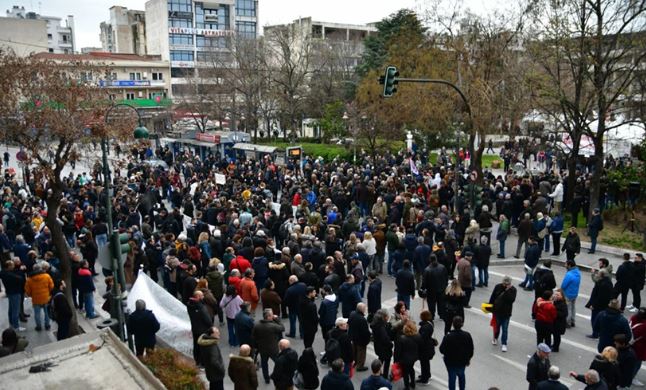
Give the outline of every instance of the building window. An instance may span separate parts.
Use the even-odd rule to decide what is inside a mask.
[[[245,16],[256,17],[256,0],[236,0],[236,16]]]
[[[134,100],[135,98],[135,94],[133,93],[126,93],[126,99],[129,100]]]
[[[186,77],[190,77],[194,75],[194,69],[192,68],[171,68],[171,77],[181,78]]]
[[[256,22],[250,22],[238,21],[240,22],[236,22],[236,30],[239,35],[245,38],[255,38],[256,36]]]
[[[214,30],[226,30],[230,29],[229,16],[230,14],[228,5],[222,5],[218,8],[204,8],[202,3],[196,3],[195,14],[196,24],[196,28],[200,28]]]
[[[171,61],[193,61],[194,59],[194,55],[193,51],[177,50],[171,50],[170,53],[170,57]]]
[[[54,52],[53,48],[49,48],[48,51],[49,53],[53,53]]]
[[[63,42],[66,43],[67,43],[68,38],[67,35],[62,35]]]
[[[159,72],[153,72],[152,75],[152,80],[159,81],[163,80],[163,73]]]
[[[52,38],[52,34],[47,34],[47,37],[50,41]]]
[[[169,43],[172,45],[192,45],[193,43],[193,35],[187,34],[169,34]]]
[[[212,37],[196,36],[196,43],[198,48],[227,48],[227,37]]]
[[[129,80],[135,80],[135,73],[129,73]]]
[[[192,28],[192,19],[176,19],[173,18],[169,19],[169,27],[177,27],[188,28]]]
[[[168,10],[170,11],[191,12],[192,12],[192,7],[191,0],[169,0],[168,3]]]

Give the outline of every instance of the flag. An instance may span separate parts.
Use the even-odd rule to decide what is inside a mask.
[[[414,161],[412,157],[409,159],[411,174],[416,175],[416,176],[419,175],[419,172]]]

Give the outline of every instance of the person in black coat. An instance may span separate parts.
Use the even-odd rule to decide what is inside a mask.
[[[371,321],[374,315],[381,307],[381,303],[382,281],[379,279],[376,271],[370,271],[368,274],[368,280],[369,284],[367,296],[368,310],[368,322],[372,322]]]
[[[567,304],[561,291],[558,290],[553,293],[552,300],[557,312],[556,318],[553,324],[553,342],[551,348],[553,352],[559,352],[560,345],[561,341],[561,337],[565,332],[567,327],[567,323],[568,309]]]
[[[641,292],[644,288],[646,276],[646,264],[641,253],[636,253],[633,264],[634,273],[633,274],[633,284],[631,288],[632,291],[633,301],[632,307],[629,308],[631,312],[637,312],[641,306]]]
[[[415,375],[414,364],[419,358],[419,351],[422,341],[417,329],[416,324],[411,320],[407,320],[403,327],[403,333],[396,338],[395,342],[394,361],[399,363],[402,368],[405,388],[415,388]]]
[[[313,390],[318,389],[319,385],[319,372],[315,354],[312,348],[305,348],[297,363],[297,370],[302,376],[302,380],[303,380],[301,389],[308,390]]]
[[[312,286],[308,286],[306,290],[306,295],[301,305],[300,312],[300,321],[302,325],[304,344],[305,348],[311,348],[318,328],[319,318],[316,305],[314,301],[316,297],[316,288]]]
[[[193,356],[196,363],[201,362],[199,352],[198,340],[201,335],[207,332],[207,330],[213,326],[213,320],[203,302],[204,296],[201,290],[196,290],[188,302],[187,309],[191,325],[191,329],[193,337]]]
[[[543,261],[543,265],[536,268],[533,275],[534,283],[534,288],[535,296],[534,301],[543,295],[543,292],[548,290],[552,291],[556,287],[556,283],[553,271],[551,269],[552,263],[549,259]]]
[[[373,320],[370,325],[372,331],[375,353],[383,365],[383,371],[382,375],[384,378],[388,378],[388,372],[393,352],[393,333],[391,325],[389,321],[389,315],[386,309],[379,309],[375,314]]]
[[[494,330],[494,336],[492,342],[494,345],[496,344],[501,330],[502,330],[501,341],[503,353],[507,351],[508,329],[514,303],[516,298],[517,292],[516,288],[513,286],[511,278],[508,276],[504,276],[502,282],[502,283],[496,285],[493,290],[488,303],[493,304],[492,312],[496,321],[496,326]]]
[[[539,382],[543,381],[548,379],[548,371],[551,365],[550,363],[549,356],[551,350],[549,346],[543,343],[538,345],[537,350],[530,359],[527,364],[526,380],[529,382],[529,390],[536,390]]]
[[[551,366],[548,371],[548,379],[543,381],[539,382],[537,386],[537,390],[566,390],[569,388],[559,381],[560,377],[560,369],[556,366]]]
[[[297,352],[292,349],[291,348],[289,340],[283,339],[279,341],[279,349],[280,351],[275,361],[275,365],[271,377],[277,390],[285,390],[293,388],[293,377],[298,365],[298,357]]]
[[[440,318],[444,318],[445,314],[445,291],[448,284],[448,272],[446,267],[438,262],[436,255],[430,255],[430,264],[424,271],[421,289],[426,295],[429,310],[431,313],[431,320],[433,320],[437,308],[437,312]]]
[[[127,327],[129,333],[134,335],[135,347],[137,356],[143,356],[145,350],[153,350],[156,343],[156,339],[155,334],[160,330],[160,324],[151,310],[146,310],[146,305],[145,301],[140,299],[135,302],[136,310],[128,316]]]
[[[349,375],[353,360],[353,350],[351,341],[348,334],[348,320],[345,318],[338,318],[335,322],[335,326],[329,333],[327,344],[331,344],[330,338],[338,341],[339,348],[338,352],[339,356],[327,356],[329,352],[326,344],[326,357],[330,365],[336,358],[341,358],[344,363],[343,372],[347,375]]]
[[[345,282],[339,287],[338,292],[338,298],[341,304],[342,311],[342,315],[344,318],[348,318],[351,312],[355,309],[357,304],[361,301],[361,297],[358,290],[355,286],[354,281],[354,277],[351,273],[345,276]]]
[[[606,269],[601,269],[597,274],[598,278],[594,286],[589,300],[585,306],[591,310],[591,322],[593,327],[593,331],[590,336],[595,339],[599,337],[598,332],[594,331],[594,324],[598,315],[607,308],[610,301],[615,296],[611,279]]]
[[[462,330],[463,320],[461,316],[457,316],[452,319],[453,330],[446,335],[443,339],[439,349],[444,356],[444,362],[447,368],[448,374],[449,388],[455,388],[455,383],[456,377],[459,379],[460,389],[466,388],[465,367],[469,365],[474,353],[474,346],[472,336],[467,332]]]
[[[432,315],[429,310],[425,310],[420,313],[419,333],[421,341],[419,348],[419,357],[421,369],[421,374],[417,382],[423,384],[428,384],[429,379],[431,378],[430,361],[435,356],[435,348],[437,341],[433,338],[434,326],[432,320]]]
[[[480,245],[476,246],[474,251],[475,263],[478,269],[478,282],[477,287],[488,287],[488,282],[489,276],[488,269],[491,255],[492,251],[487,236],[481,237],[481,241]]]
[[[299,314],[299,310],[306,293],[307,287],[304,283],[298,281],[298,279],[295,275],[291,275],[289,278],[290,285],[285,294],[283,301],[289,312],[289,319],[290,327],[288,337],[294,338],[296,334],[296,324]],[[303,325],[301,321],[299,324],[299,332],[301,339],[303,336]]]
[[[624,308],[625,310],[628,293],[632,287],[634,283],[633,277],[634,273],[634,269],[633,264],[630,260],[630,254],[626,253],[623,256],[623,260],[622,264],[618,267],[616,273],[615,272],[616,282],[614,287],[615,293],[615,297],[621,296],[621,305],[620,307],[623,312]]]
[[[395,281],[397,294],[397,301],[401,301],[405,303],[406,309],[409,309],[410,305],[411,298],[414,299],[415,295],[415,278],[410,268],[410,263],[407,259],[403,263],[403,268],[397,272]]]
[[[366,318],[367,306],[363,303],[359,303],[355,311],[352,312],[348,320],[348,334],[352,343],[353,353],[356,370],[360,372],[365,371],[368,369],[365,365],[367,344],[369,344],[371,336],[369,326]]]

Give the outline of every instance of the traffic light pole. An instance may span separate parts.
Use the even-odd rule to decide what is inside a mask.
[[[118,336],[122,341],[126,341],[124,329],[125,322],[122,303],[121,285],[125,286],[125,282],[123,270],[123,265],[119,257],[115,256],[117,250],[114,238],[112,214],[112,201],[110,191],[110,172],[108,164],[107,151],[107,141],[104,137],[101,142],[103,169],[104,184],[106,197],[106,219],[107,229],[109,233],[109,253],[111,258],[113,278],[114,276],[111,292],[112,298],[111,311],[111,315],[118,323]]]
[[[460,96],[463,101],[465,108],[470,120],[471,120],[472,115],[470,106],[466,97],[458,86],[446,80],[438,79],[408,78],[403,78],[397,77],[398,73],[393,66],[393,70],[391,74],[395,76],[391,79],[391,85],[395,85],[400,82],[407,83],[421,83],[440,84],[448,86],[454,89]],[[454,192],[454,212],[457,213],[458,208],[459,176],[459,168],[460,162],[459,158],[460,136],[458,131],[457,135],[456,156]],[[392,67],[389,67],[386,72],[386,76],[383,81],[380,79],[380,83],[385,82],[386,77],[388,77],[388,70]],[[387,97],[391,96],[397,90],[395,89],[390,92],[390,95],[383,95]]]

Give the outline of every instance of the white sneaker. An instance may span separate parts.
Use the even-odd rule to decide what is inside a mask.
[[[497,339],[492,339],[492,345],[497,345]]]
[[[19,327],[15,330],[21,332],[28,330],[27,329],[23,327]]]
[[[634,306],[633,305],[629,305],[625,308],[629,310],[634,308]]]
[[[633,378],[632,385],[640,387],[645,385],[641,382],[635,378],[634,380]]]
[[[630,311],[628,312],[635,313],[639,311],[639,309],[637,308],[633,307],[628,309]]]
[[[507,346],[503,344],[501,348],[502,352],[507,352]]]

